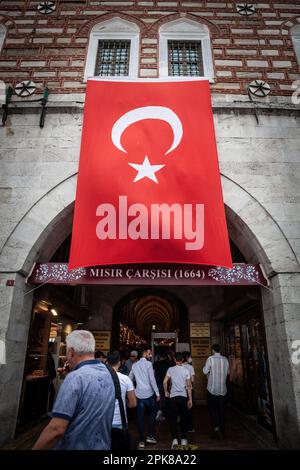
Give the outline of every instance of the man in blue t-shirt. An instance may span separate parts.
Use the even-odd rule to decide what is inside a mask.
[[[89,331],[81,330],[74,330],[67,338],[67,360],[72,371],[66,377],[60,389],[52,411],[52,419],[43,431],[32,450],[45,450],[49,449],[62,450],[109,450],[111,445],[111,430],[115,404],[115,390],[111,376],[105,365],[98,360],[94,359],[95,347],[95,341],[93,336]]]

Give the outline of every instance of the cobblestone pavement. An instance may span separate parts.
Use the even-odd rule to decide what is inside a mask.
[[[233,409],[227,409],[226,437],[221,440],[215,440],[211,439],[211,431],[210,422],[206,406],[195,407],[193,415],[195,432],[188,435],[189,444],[197,446],[199,450],[253,450],[266,448],[261,439],[243,425],[240,418]],[[25,450],[30,449],[49,419],[45,419],[39,423],[31,427],[14,439],[1,448],[7,450]],[[145,450],[169,450],[171,445],[170,431],[167,418],[165,421],[157,423],[156,430],[156,436],[158,443],[155,445],[147,445]],[[137,438],[135,410],[130,410],[130,429],[133,436]]]

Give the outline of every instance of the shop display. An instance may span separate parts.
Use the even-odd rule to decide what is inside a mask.
[[[140,349],[147,344],[146,340],[145,340],[139,336],[132,330],[126,325],[122,323],[120,323],[120,350],[122,350],[130,348]]]
[[[251,317],[251,310],[247,316],[241,317],[232,324],[227,325],[225,332],[225,338],[226,354],[229,360],[230,368],[230,379],[228,387],[230,398],[235,404],[249,414],[257,415],[258,421],[267,428],[271,430],[273,426],[273,417],[267,366],[267,362],[262,320],[257,316]]]

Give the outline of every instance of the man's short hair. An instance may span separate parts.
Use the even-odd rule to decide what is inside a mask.
[[[184,362],[186,362],[191,355],[192,354],[188,351],[185,351],[182,353]]]
[[[143,357],[143,354],[148,352],[148,351],[152,349],[149,347],[145,347],[141,349],[140,353],[140,357]]]
[[[183,354],[181,352],[177,352],[175,355],[175,361],[178,362],[182,362],[183,360]]]
[[[90,331],[84,330],[75,330],[66,337],[67,352],[71,347],[78,356],[84,355],[93,355],[95,352],[95,340],[93,335]]]
[[[116,366],[120,361],[120,355],[119,351],[115,350],[114,351],[110,351],[107,356],[107,361],[110,366]]]
[[[216,343],[212,345],[212,349],[216,352],[219,353],[221,349],[220,345]]]
[[[95,358],[98,359],[103,358],[101,357],[106,358],[105,354],[104,353],[104,352],[97,350],[95,353]]]

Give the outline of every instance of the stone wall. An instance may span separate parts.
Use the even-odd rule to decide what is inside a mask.
[[[40,93],[47,84],[52,93],[66,93],[83,92],[86,86],[83,80],[83,76],[90,30],[97,23],[118,16],[136,23],[140,29],[141,43],[139,62],[139,77],[158,77],[158,38],[160,25],[178,18],[189,18],[208,26],[212,42],[215,73],[215,82],[211,89],[216,93],[245,93],[248,84],[254,79],[262,79],[267,80],[275,94],[288,95],[292,94],[291,83],[299,78],[299,69],[289,30],[300,21],[300,5],[296,2],[279,2],[275,0],[255,3],[256,11],[252,16],[241,16],[236,9],[236,2],[214,1],[130,1],[57,1],[56,11],[52,14],[42,15],[37,10],[38,1],[30,1],[2,0],[0,7],[0,21],[7,27],[7,34],[0,60],[0,79],[13,84],[25,79],[30,79],[37,83]]]

